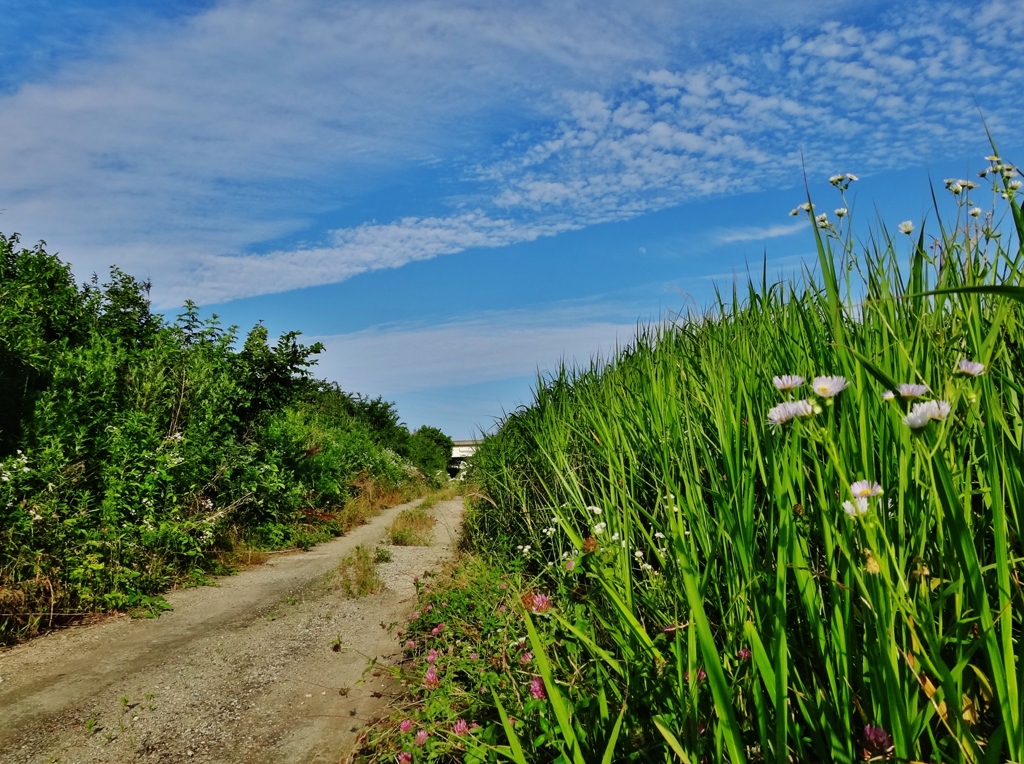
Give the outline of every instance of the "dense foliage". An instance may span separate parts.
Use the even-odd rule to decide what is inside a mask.
[[[266,328],[258,324],[243,340],[213,319],[204,320],[191,302],[173,323],[150,311],[147,285],[115,269],[106,284],[77,285],[68,267],[41,245],[27,249],[0,234],[0,642],[57,622],[70,613],[109,608],[159,606],[156,596],[174,582],[217,568],[225,552],[240,543],[260,547],[303,546],[339,532],[354,519],[344,509],[360,489],[395,492],[412,483],[416,471],[407,459],[409,435],[390,402],[346,394],[336,386],[311,379],[310,370],[320,345],[305,346],[292,331],[270,343]]]
[[[453,442],[451,438],[438,429],[430,426],[422,426],[410,435],[408,449],[408,454],[410,459],[436,486],[448,480],[447,469],[452,454]]]
[[[844,197],[838,222],[803,204],[815,235],[820,271],[788,284],[752,284],[704,315],[643,332],[633,347],[607,363],[561,372],[541,384],[533,405],[511,414],[475,454],[470,478],[480,487],[467,522],[470,543],[500,568],[534,574],[508,573],[520,633],[544,692],[531,694],[505,676],[467,675],[463,646],[502,626],[489,611],[476,618],[442,616],[456,691],[435,682],[450,710],[440,712],[426,686],[411,726],[447,743],[431,746],[389,732],[378,745],[403,761],[454,760],[453,744],[489,759],[573,762],[624,761],[881,761],[982,762],[1024,761],[1024,701],[1021,653],[1024,516],[1024,286],[1024,229],[1016,170],[994,157],[983,175],[993,189],[994,211],[981,210],[977,181],[946,181],[960,212],[953,227],[935,226],[932,236],[906,220],[892,236],[882,227],[861,245],[854,240]],[[414,626],[414,673],[437,637]],[[457,743],[449,726],[456,717],[482,724]],[[855,178],[838,175],[833,181],[842,194]]]

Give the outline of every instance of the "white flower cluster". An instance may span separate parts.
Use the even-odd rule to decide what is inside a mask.
[[[950,178],[944,180],[945,188],[956,196],[958,196],[965,191],[971,191],[979,185],[975,182],[970,180],[961,180]]]
[[[0,482],[7,483],[17,472],[28,473],[31,471],[28,466],[28,458],[18,449],[15,456],[6,462],[0,462]]]
[[[868,480],[858,480],[849,487],[853,497],[852,501],[844,501],[842,507],[845,513],[852,518],[863,517],[869,510],[869,499],[884,494],[881,485],[876,482]]]
[[[947,418],[951,410],[951,405],[945,400],[916,401],[911,409],[903,418],[903,422],[912,429],[921,429],[927,426],[931,421],[942,421]],[[885,390],[882,395],[884,401],[893,401],[898,394],[901,398],[908,399],[920,398],[930,392],[929,386],[923,384],[903,383],[897,387],[897,391]],[[984,373],[985,368],[983,364],[967,359],[961,359],[955,368],[956,373],[967,376],[976,377]]]
[[[780,426],[796,418],[806,418],[820,412],[821,408],[813,399],[786,401],[772,408],[768,413],[768,423],[774,426]],[[812,379],[811,386],[814,392],[822,398],[832,398],[848,386],[848,382],[843,376],[819,376]],[[773,377],[773,384],[779,391],[786,392],[794,390],[804,384],[805,378],[798,375],[784,375]]]
[[[923,428],[932,421],[943,421],[949,415],[951,408],[949,403],[943,400],[931,400],[914,404],[911,410],[903,419],[904,423],[912,429],[919,429]]]

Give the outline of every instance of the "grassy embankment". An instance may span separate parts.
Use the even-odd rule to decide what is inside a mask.
[[[406,635],[409,706],[373,731],[367,759],[411,761],[715,761],[834,762],[874,761],[981,762],[1024,761],[1024,702],[1021,660],[1024,469],[1024,289],[1021,285],[1023,227],[1016,170],[993,158],[980,183],[947,182],[959,209],[953,224],[879,226],[864,243],[854,242],[848,216],[809,217],[819,257],[817,271],[791,283],[753,283],[704,315],[647,330],[617,358],[543,379],[533,405],[511,414],[474,456],[471,477],[479,487],[466,526],[470,554],[421,586],[419,610]],[[834,180],[842,193],[852,179]]]
[[[259,550],[307,546],[356,526],[381,508],[418,496],[439,479],[452,447],[440,431],[427,427],[410,435],[389,402],[353,395],[312,378],[310,371],[321,346],[303,346],[294,331],[270,344],[265,327],[257,324],[241,344],[235,330],[201,318],[191,302],[173,323],[150,311],[148,286],[115,269],[108,284],[76,285],[68,267],[42,247],[19,249],[17,237],[0,237],[0,645],[92,612],[119,609],[154,612],[165,606],[159,594],[174,585],[201,582],[206,574],[260,560]]]

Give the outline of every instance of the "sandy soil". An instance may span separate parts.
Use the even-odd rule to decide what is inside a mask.
[[[100,762],[335,763],[344,757],[362,726],[384,708],[391,685],[366,670],[371,657],[389,661],[399,656],[399,639],[389,625],[404,624],[413,607],[413,578],[436,565],[453,547],[462,513],[462,500],[438,503],[431,511],[438,520],[433,547],[388,547],[393,560],[378,567],[387,585],[384,593],[354,600],[344,599],[335,582],[338,563],[358,544],[378,546],[385,527],[403,507],[392,508],[347,535],[304,552],[276,555],[257,569],[217,580],[217,585],[169,593],[173,610],[152,621],[124,617],[54,633],[0,653],[0,761],[11,764],[26,762]]]

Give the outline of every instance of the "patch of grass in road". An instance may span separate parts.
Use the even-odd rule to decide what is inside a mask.
[[[352,553],[340,562],[338,571],[340,587],[346,597],[352,598],[365,596],[383,591],[384,583],[377,571],[374,552],[359,544]]]
[[[388,528],[387,535],[391,544],[398,546],[429,546],[432,541],[432,530],[436,523],[436,519],[428,513],[421,505],[401,511],[393,522]]]

